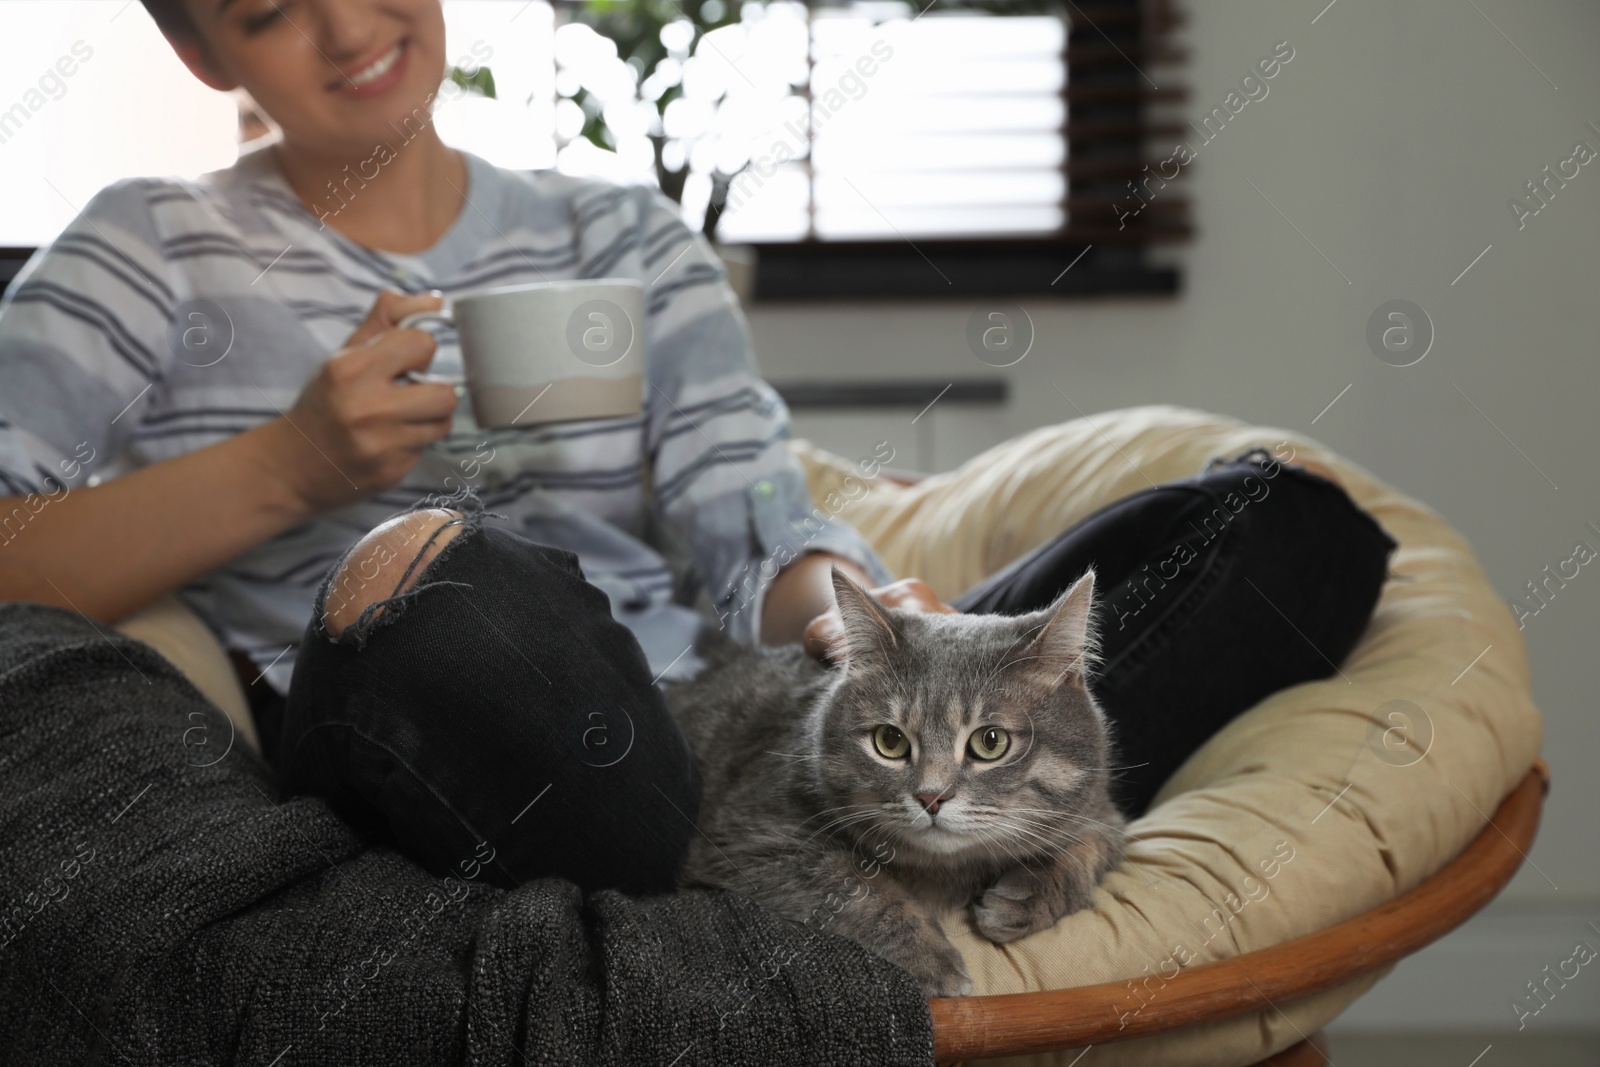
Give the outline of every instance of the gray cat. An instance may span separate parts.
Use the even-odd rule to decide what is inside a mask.
[[[885,607],[836,570],[832,579],[844,622],[844,664],[828,670],[798,647],[754,649],[713,634],[700,647],[710,666],[690,682],[668,687],[665,696],[699,762],[705,786],[698,827],[679,883],[732,889],[793,920],[855,940],[919,978],[930,996],[966,995],[973,987],[962,958],[938,925],[939,912],[971,905],[978,930],[995,943],[1014,942],[1089,904],[1096,884],[1121,855],[1122,817],[1108,790],[1111,750],[1105,720],[1084,682],[1092,653],[1092,570],[1043,611],[1017,617],[920,613]]]

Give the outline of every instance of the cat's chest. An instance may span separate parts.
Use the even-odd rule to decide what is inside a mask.
[[[994,874],[963,865],[943,867],[914,865],[892,856],[883,867],[892,878],[933,911],[958,911],[967,907],[993,880]]]

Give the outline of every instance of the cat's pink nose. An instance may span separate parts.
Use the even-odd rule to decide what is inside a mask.
[[[940,804],[944,799],[948,799],[948,795],[940,793],[929,792],[915,793],[916,798],[921,802],[928,813],[933,814],[937,812]]]

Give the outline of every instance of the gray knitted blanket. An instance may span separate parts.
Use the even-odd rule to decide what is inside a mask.
[[[932,1033],[928,1005],[908,975],[849,941],[775,917],[739,895],[705,890],[637,900],[609,890],[585,897],[571,882],[544,878],[508,892],[464,878],[435,879],[400,853],[365,841],[316,798],[279,799],[266,764],[231,738],[225,717],[154,651],[61,609],[0,603],[0,1064],[378,1064],[569,1065],[932,1064]]]

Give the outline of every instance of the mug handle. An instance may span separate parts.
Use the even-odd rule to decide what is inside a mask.
[[[421,312],[406,316],[395,327],[401,329],[415,328],[428,323],[437,323],[454,326],[453,307],[447,302],[441,310]],[[408,371],[399,378],[416,383],[439,383],[460,386],[465,385],[465,375],[424,374],[416,371]]]

